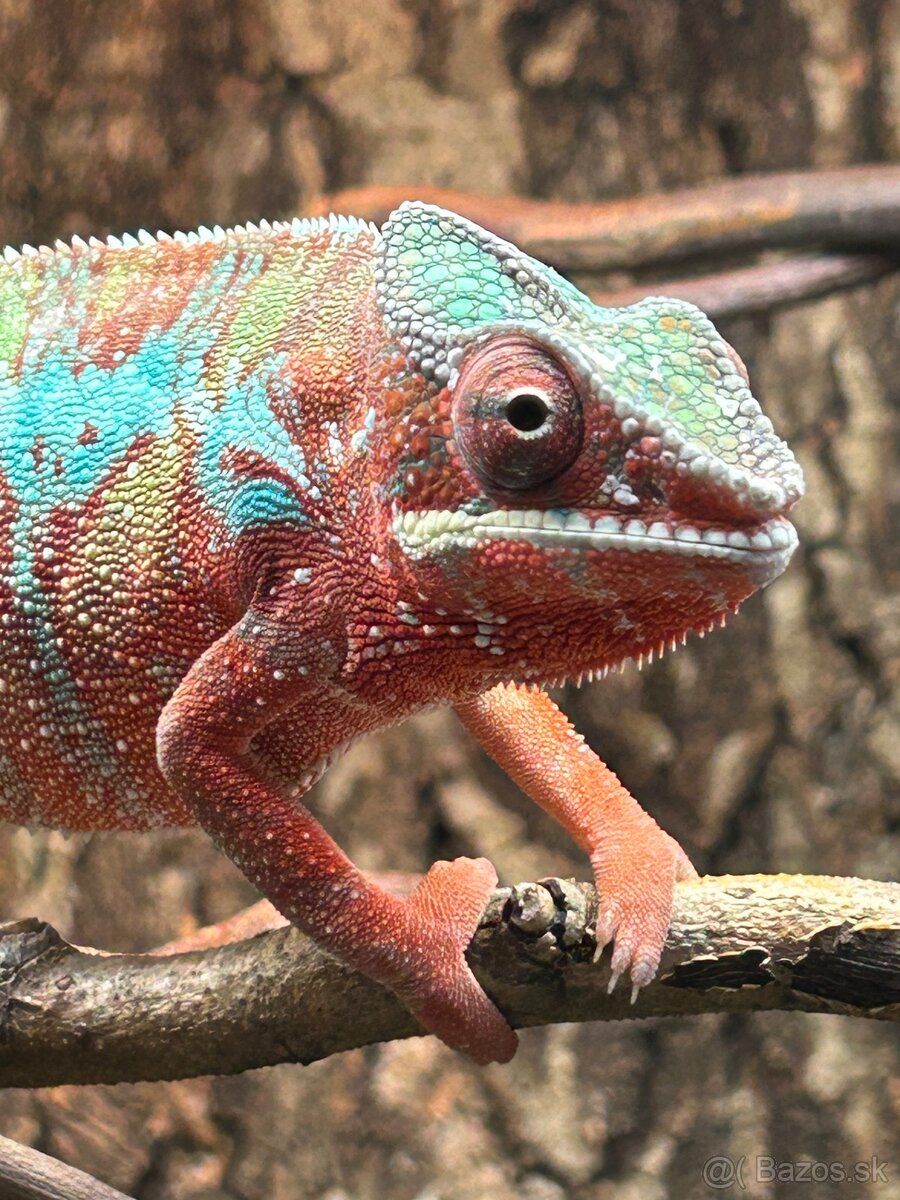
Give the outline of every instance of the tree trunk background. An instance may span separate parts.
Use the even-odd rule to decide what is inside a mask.
[[[753,171],[896,160],[900,146],[900,0],[493,0],[370,0],[363,6],[326,0],[0,0],[0,244],[300,214],[317,193],[365,183],[428,185],[579,200],[626,196]],[[815,1196],[900,1197],[900,1057],[895,1029],[824,1016],[772,1015],[529,1030],[512,1065],[479,1071],[428,1038],[355,1052],[308,1068],[280,1067],[229,1079],[0,1093],[0,1132],[63,1158],[142,1200],[378,1200],[590,1200],[711,1196],[701,1171],[710,1156],[745,1157],[747,1197],[795,1196],[792,1184],[756,1182],[756,1156],[848,1164],[879,1158],[887,1183],[816,1183]],[[803,542],[787,575],[721,631],[652,666],[562,697],[577,726],[706,872],[794,871],[896,878],[900,851],[900,514],[898,283],[889,281],[775,316],[730,322],[723,330],[748,363],[757,395],[803,461],[809,492],[796,517]],[[315,808],[359,864],[372,869],[423,870],[436,856],[487,853],[507,882],[552,873],[588,877],[587,862],[467,739],[450,714],[434,713],[360,744],[316,789]],[[234,912],[253,893],[200,832],[65,837],[0,828],[0,916],[40,915],[78,943],[139,950]]]

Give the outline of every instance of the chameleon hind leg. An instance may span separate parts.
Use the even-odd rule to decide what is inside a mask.
[[[199,927],[177,938],[153,948],[150,952],[155,955],[175,954],[206,950],[235,943],[290,924],[289,920],[267,899],[262,899],[248,906],[229,917],[208,925]],[[396,896],[408,896],[416,887],[419,877],[405,872],[366,872],[366,878],[372,883]]]

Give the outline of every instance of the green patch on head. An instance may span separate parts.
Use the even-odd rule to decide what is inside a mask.
[[[429,205],[414,202],[402,205],[384,226],[379,268],[379,296],[387,322],[402,337],[431,348],[491,324],[506,321],[540,321],[552,327],[562,318],[565,304],[580,305],[587,303],[586,298],[552,269],[527,256],[508,243],[459,216]]]

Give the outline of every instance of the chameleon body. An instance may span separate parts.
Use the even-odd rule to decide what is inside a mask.
[[[0,277],[0,818],[77,830],[199,823],[284,914],[333,952],[394,989],[429,1029],[480,1061],[509,1059],[516,1037],[472,977],[463,954],[496,876],[484,859],[436,864],[406,900],[385,893],[355,868],[304,806],[300,796],[351,740],[432,703],[451,703],[484,746],[589,851],[602,897],[598,944],[614,943],[611,975],[646,984],[658,966],[676,878],[694,873],[682,850],[643,812],[537,685],[582,677],[658,651],[719,621],[785,568],[797,539],[784,514],[803,490],[799,467],[750,394],[742,363],[697,308],[655,298],[622,310],[601,310],[555,272],[456,215],[415,202],[398,209],[381,229],[342,217],[7,251]]]

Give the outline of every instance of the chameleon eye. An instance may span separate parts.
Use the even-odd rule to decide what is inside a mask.
[[[511,393],[506,404],[506,418],[513,427],[524,434],[539,431],[550,417],[551,406],[546,395],[536,389],[524,389]]]
[[[581,405],[577,390],[565,369],[548,351],[525,338],[511,335],[478,348],[463,364],[453,397],[453,418],[456,441],[468,466],[488,485],[513,490],[527,490],[546,484],[564,471],[576,460],[582,446],[583,424]]]

